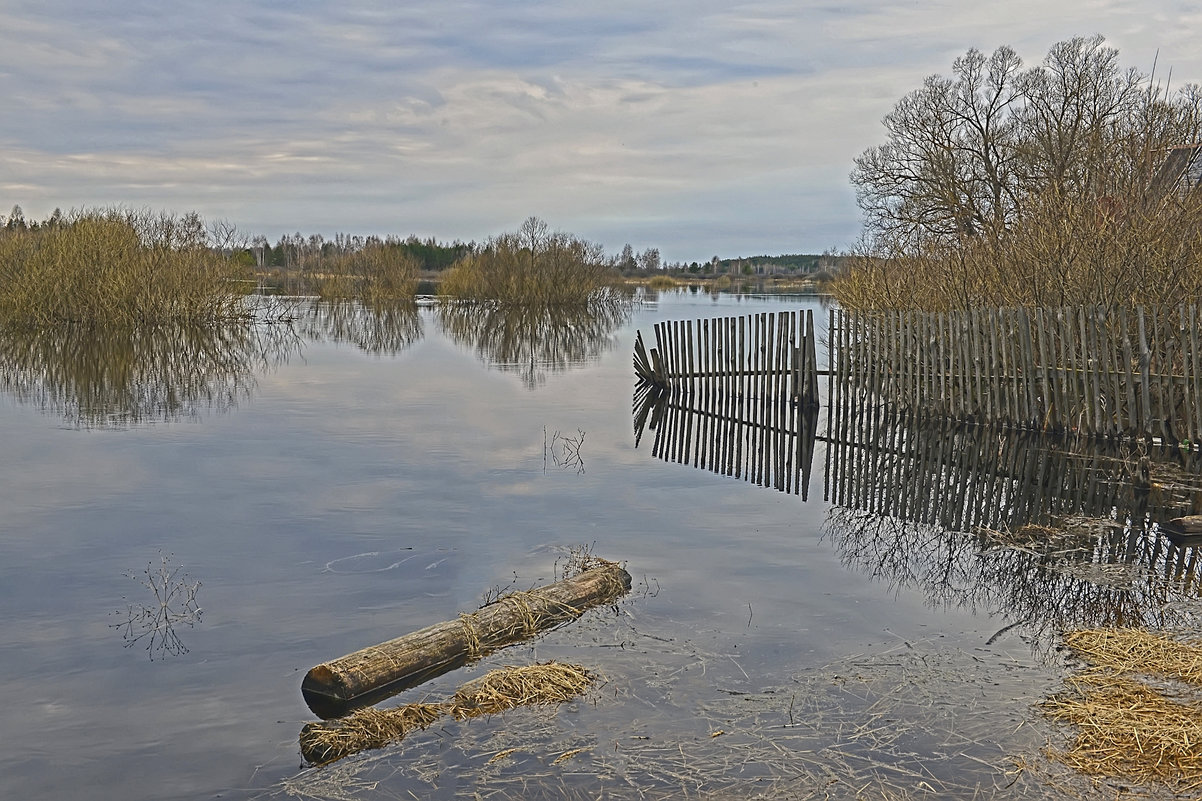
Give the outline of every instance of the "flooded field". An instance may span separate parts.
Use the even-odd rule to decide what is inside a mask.
[[[1056,636],[1065,627],[1139,623],[1159,628],[1192,625],[1199,610],[1195,548],[1177,548],[1156,530],[1159,521],[1200,510],[1201,467],[1192,459],[1152,460],[1150,488],[1135,489],[1142,453],[1098,451],[1031,438],[917,425],[876,410],[792,417],[765,434],[719,408],[636,394],[631,356],[635,333],[663,320],[821,307],[811,298],[677,293],[584,316],[473,314],[426,306],[373,315],[353,306],[304,309],[294,322],[221,332],[184,330],[139,336],[51,335],[0,342],[1,662],[1,796],[16,798],[645,798],[1068,797],[1100,791],[1039,755],[1063,735],[1035,715],[1032,704],[1058,689],[1064,670]],[[624,601],[406,692],[390,703],[447,699],[461,683],[497,666],[558,659],[581,664],[602,678],[581,700],[463,721],[444,720],[395,744],[315,769],[302,766],[297,735],[313,719],[299,688],[310,666],[476,609],[487,597],[552,581],[574,546],[626,565],[634,586]]]

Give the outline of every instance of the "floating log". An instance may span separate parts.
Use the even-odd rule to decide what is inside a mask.
[[[309,708],[323,720],[342,716],[357,708],[371,705],[435,677],[465,665],[505,645],[520,642],[562,624],[579,618],[587,609],[614,602],[631,588],[631,576],[617,564],[593,557],[590,567],[574,576],[532,591],[512,593],[476,611],[313,667],[302,681],[302,694]]]
[[[1180,546],[1202,545],[1202,515],[1193,515],[1173,519],[1161,525],[1161,530],[1173,544]]]

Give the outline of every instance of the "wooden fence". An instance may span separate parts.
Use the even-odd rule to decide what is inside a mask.
[[[634,366],[639,381],[679,395],[718,394],[728,397],[752,397],[762,399],[791,399],[811,408],[818,405],[816,342],[812,310],[754,314],[746,316],[660,322],[655,324],[655,344],[648,350],[639,331],[635,341]]]
[[[884,403],[929,417],[1052,432],[1070,432],[1113,440],[1148,439],[1197,448],[1202,436],[1202,340],[1198,305],[1172,308],[1139,308],[1114,312],[1099,308],[997,309],[941,314],[914,312],[830,312],[831,415],[866,403]]]

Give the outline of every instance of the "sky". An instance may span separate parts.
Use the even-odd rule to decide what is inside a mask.
[[[55,208],[118,206],[185,212],[234,223],[244,234],[385,234],[477,242],[516,228],[530,215],[607,248],[658,248],[667,262],[847,249],[857,241],[862,221],[848,177],[855,156],[885,139],[881,121],[898,99],[968,50],[1012,46],[1028,65],[1038,64],[1055,41],[1099,32],[1119,51],[1122,64],[1180,83],[1202,80],[1202,3],[1172,0],[1014,0],[999,2],[885,0],[815,3],[806,0],[520,1],[417,0],[382,2],[294,0],[121,0],[0,0],[0,215],[19,204],[27,217],[44,218]]]

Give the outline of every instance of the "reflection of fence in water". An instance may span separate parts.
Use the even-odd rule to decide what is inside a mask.
[[[827,454],[826,497],[834,504],[825,530],[846,563],[896,587],[918,587],[932,603],[986,611],[1042,631],[1049,627],[1115,625],[1174,625],[1189,617],[1183,598],[1202,596],[1198,547],[1177,547],[1157,531],[1160,522],[1202,509],[1202,481],[1195,456],[1183,455],[1184,463],[1151,462],[1152,487],[1136,486],[1142,467],[1140,457],[1087,447],[1051,446],[1037,435],[909,424],[904,416],[873,409],[842,418],[847,425],[830,438]]]
[[[896,587],[917,587],[932,603],[981,610],[1038,631],[1067,626],[1179,624],[1189,610],[1176,601],[1202,595],[1202,569],[1198,547],[1176,547],[1158,532],[1157,523],[1202,510],[1202,483],[1197,456],[1181,455],[1182,463],[1151,462],[1152,487],[1141,489],[1134,484],[1142,469],[1140,456],[1082,445],[1052,444],[1034,434],[911,424],[906,417],[875,408],[834,416],[836,428],[825,436],[816,435],[816,416],[791,403],[772,404],[714,393],[683,396],[642,385],[635,395],[634,422],[637,447],[646,431],[654,432],[653,456],[805,496],[816,442],[826,441],[825,498],[833,504],[825,531],[848,565]]]
[[[1033,434],[934,425],[912,426],[905,417],[876,408],[848,417],[828,440],[826,497],[835,504],[961,532],[1048,523],[1070,515],[1131,521],[1133,525],[1144,525],[1195,512],[1202,503],[1199,486],[1166,483],[1141,491],[1134,485],[1142,469],[1140,457],[1102,448],[1051,443]],[[1202,482],[1202,478],[1187,475],[1196,459],[1188,456],[1185,471],[1158,462],[1155,473],[1180,473],[1186,482]]]
[[[799,494],[806,501],[816,439],[817,414],[800,404],[785,400],[771,401],[704,391],[690,395],[661,390],[645,384],[636,391],[634,402],[636,448],[646,429],[654,433],[652,452],[655,457],[671,462],[686,464],[792,494]]]

